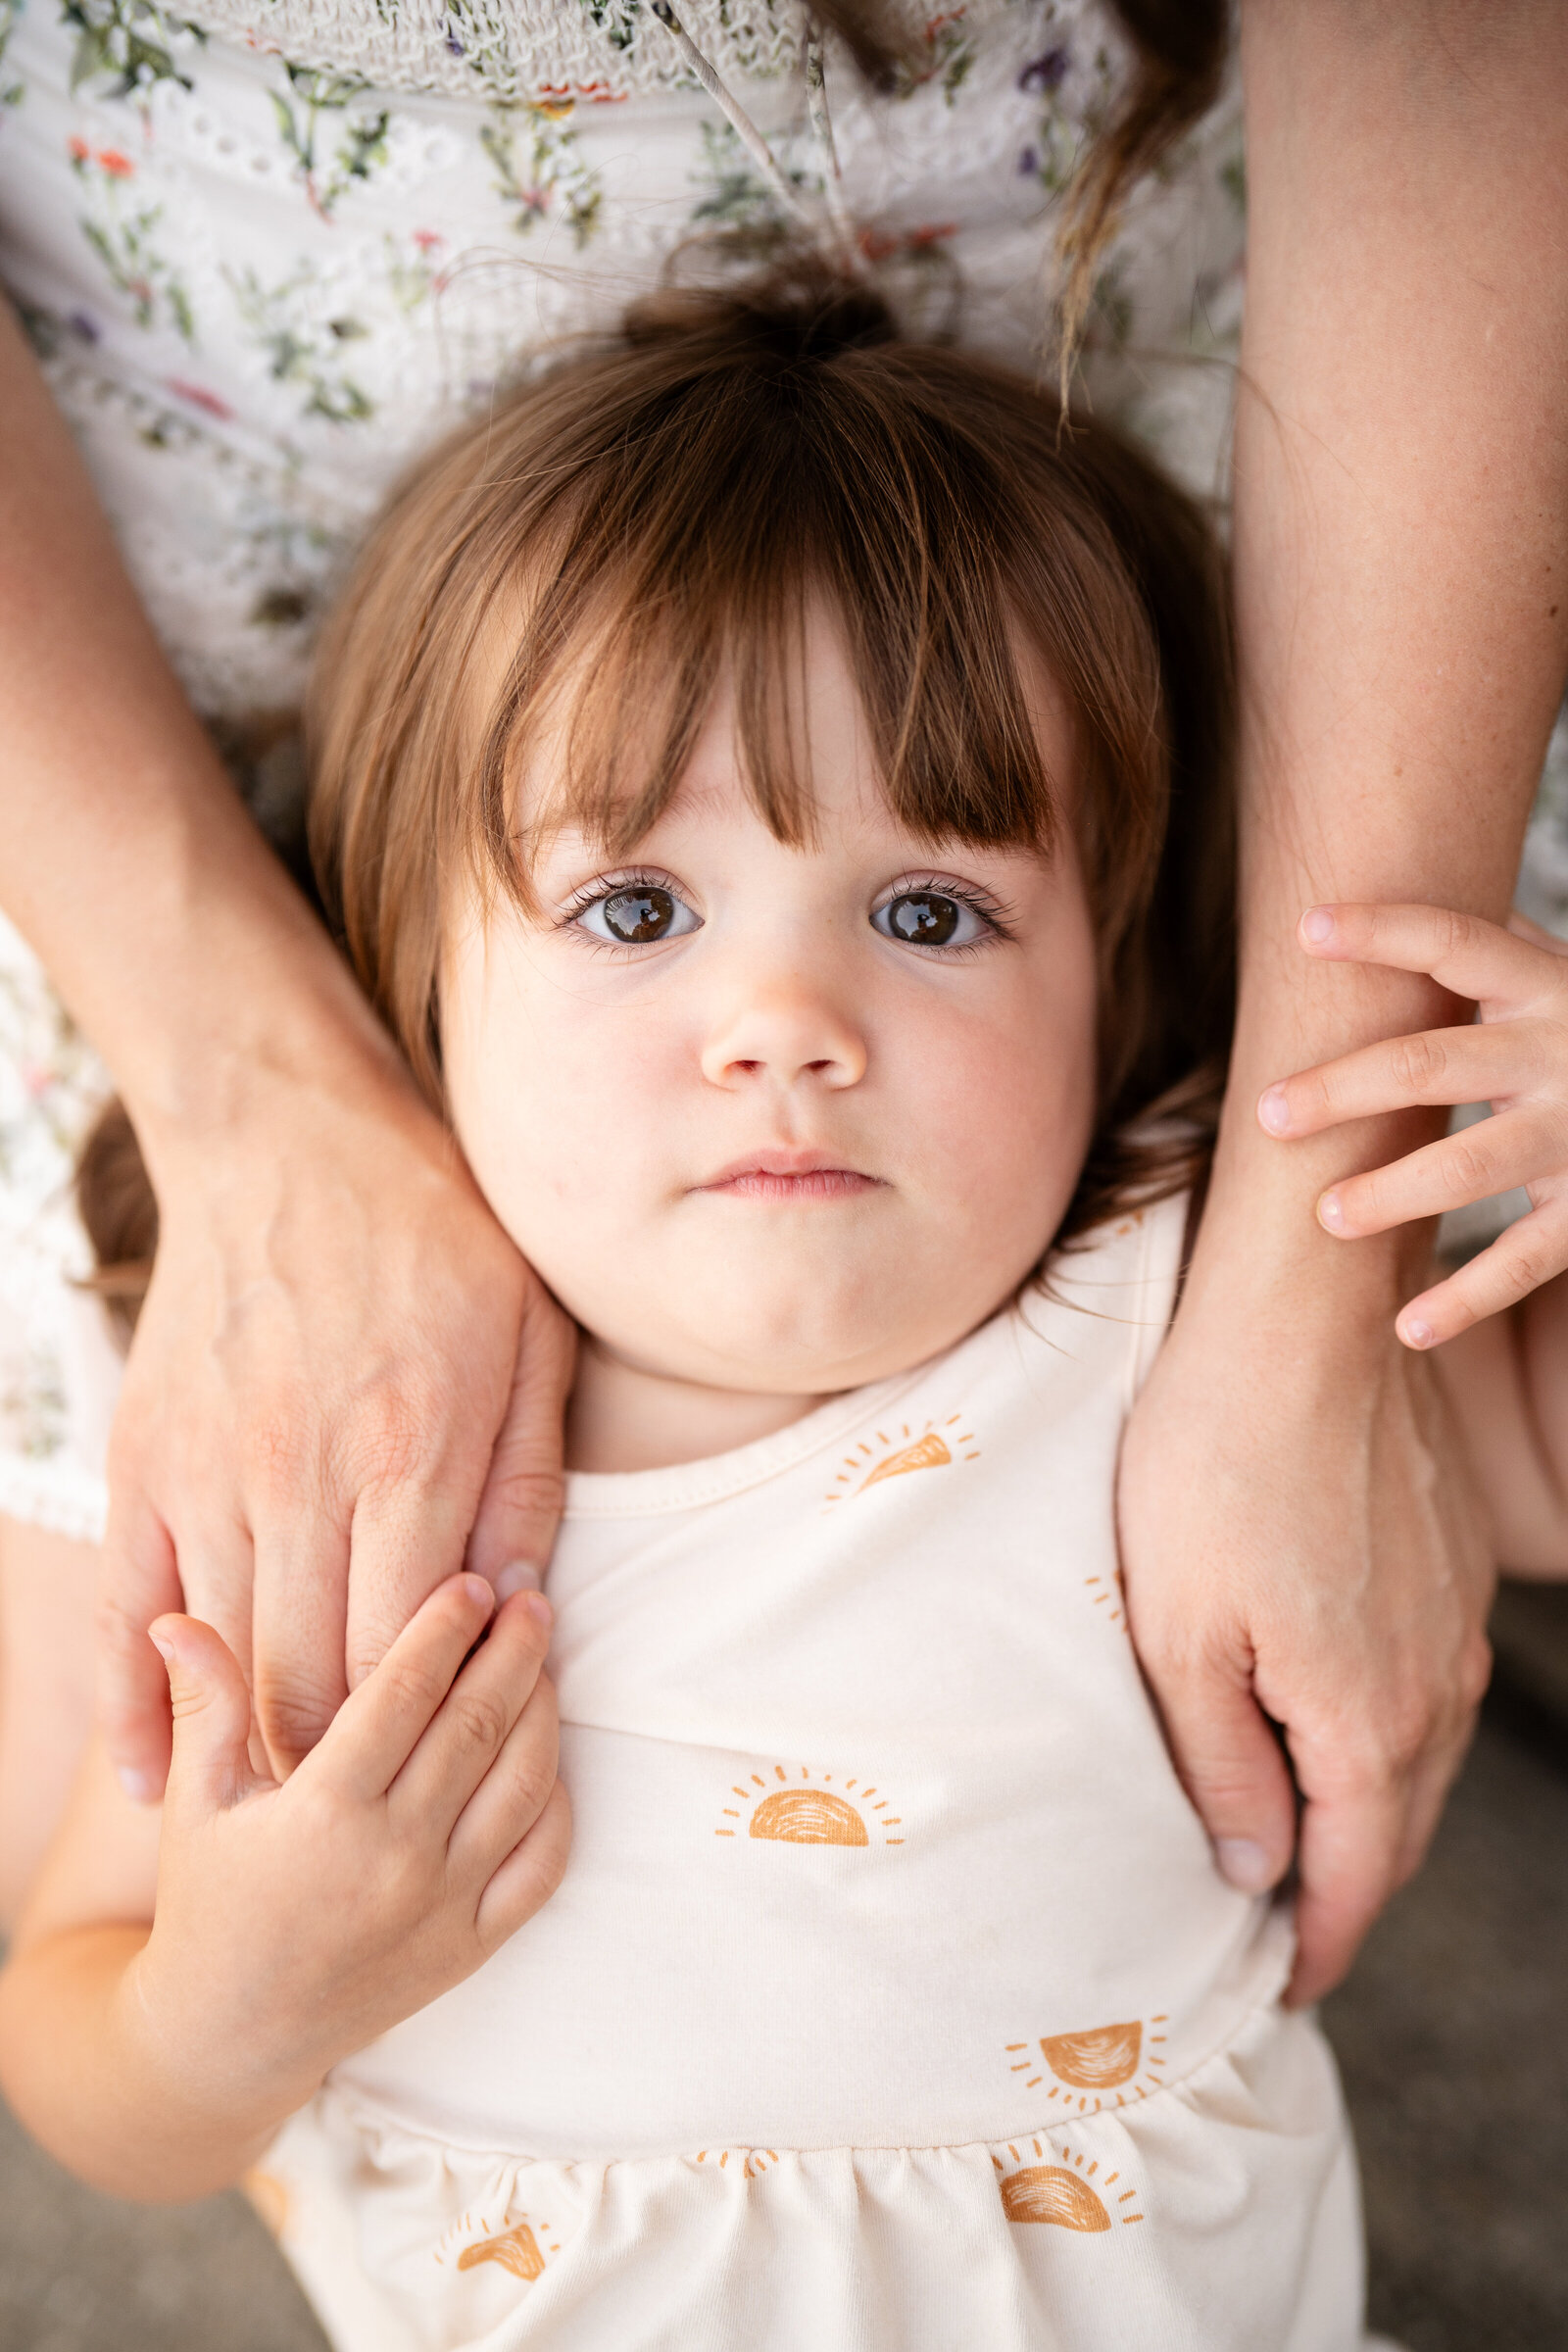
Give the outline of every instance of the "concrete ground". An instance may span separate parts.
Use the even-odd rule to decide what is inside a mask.
[[[1415,2352],[1564,2352],[1568,2344],[1568,1591],[1507,1595],[1495,1627],[1502,1678],[1423,1876],[1389,1908],[1348,1984],[1327,2006],[1326,2021],[1342,2061],[1362,2152],[1371,2244],[1374,2324]],[[109,2202],[72,2184],[0,2113],[0,2352],[323,2352],[323,2341],[270,2242],[238,2197],[150,2214]]]

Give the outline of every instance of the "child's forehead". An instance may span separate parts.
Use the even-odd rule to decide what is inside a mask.
[[[656,786],[652,775],[671,744],[667,710],[643,710],[601,666],[592,645],[566,649],[533,706],[516,713],[512,808],[518,836],[535,850],[569,831],[629,853],[657,832],[704,825],[763,825],[791,847],[818,850],[828,837],[898,833],[918,849],[964,843],[1000,847],[1010,838],[995,821],[968,761],[964,795],[926,794],[937,806],[915,807],[890,787],[878,755],[875,730],[841,617],[824,600],[812,602],[793,662],[781,656],[786,691],[772,707],[768,744],[759,746],[756,712],[743,708],[733,648],[721,652],[692,716],[681,759]],[[1048,801],[1067,814],[1077,796],[1082,741],[1078,713],[1042,655],[1020,629],[1011,634],[1022,706],[1040,757]],[[473,678],[477,698],[495,713],[507,672],[504,626],[490,625]],[[941,819],[956,798],[977,811],[980,822],[949,824]],[[1031,840],[1009,836],[1020,856],[1035,854],[1052,829],[1050,814]],[[780,768],[789,780],[782,824],[775,785]],[[775,766],[774,777],[759,775],[759,765]]]

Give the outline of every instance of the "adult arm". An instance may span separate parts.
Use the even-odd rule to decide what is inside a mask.
[[[1243,704],[1242,996],[1232,1079],[1208,1204],[1176,1326],[1129,1428],[1120,1498],[1133,1627],[1185,1778],[1229,1873],[1248,1886],[1274,1884],[1296,1848],[1300,1883],[1296,1998],[1312,1998],[1342,1975],[1376,1909],[1423,1852],[1486,1676],[1487,1540],[1430,1366],[1399,1348],[1393,1318],[1425,1273],[1429,1229],[1339,1243],[1315,1222],[1314,1202],[1338,1179],[1429,1140],[1436,1113],[1407,1111],[1283,1147],[1260,1128],[1254,1106],[1272,1081],[1377,1038],[1452,1020],[1452,1001],[1413,976],[1306,962],[1295,940],[1301,909],[1323,901],[1426,901],[1500,917],[1568,654],[1568,22],[1558,1],[1247,0],[1242,17],[1250,204],[1249,287],[1237,426],[1235,554]],[[1265,1716],[1283,1726],[1303,1806],[1298,1841],[1291,1783]]]
[[[214,1625],[249,1670],[253,1659],[260,1719],[274,1757],[297,1759],[422,1597],[467,1558],[484,1573],[547,1556],[558,1507],[560,1409],[570,1350],[564,1322],[486,1209],[440,1124],[420,1102],[331,945],[245,815],[150,632],[73,446],[10,315],[0,303],[0,867],[4,904],[109,1064],[132,1116],[160,1203],[163,1239],[116,1421],[104,1613],[108,1735],[118,1761],[146,1794],[161,1788],[168,1752],[167,1682],[145,1629],[161,1611],[182,1605]]]

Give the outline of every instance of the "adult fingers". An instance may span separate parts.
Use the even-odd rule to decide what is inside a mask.
[[[1490,1316],[1516,1303],[1568,1267],[1568,1200],[1554,1200],[1510,1225],[1492,1245],[1442,1282],[1408,1301],[1397,1316],[1396,1330],[1406,1347],[1421,1349],[1437,1347]]]
[[[1296,1904],[1297,1955],[1286,1997],[1290,2006],[1310,2006],[1345,1977],[1364,1936],[1396,1884],[1396,1865],[1404,1840],[1403,1792],[1384,1784],[1309,1802],[1303,1809],[1298,1841],[1298,1885]]]
[[[1324,1230],[1341,1239],[1354,1239],[1442,1213],[1561,1171],[1568,1159],[1568,1129],[1560,1112],[1527,1104],[1494,1114],[1377,1169],[1343,1179],[1318,1198],[1317,1217]]]
[[[1210,1838],[1221,1874],[1244,1891],[1256,1894],[1278,1884],[1291,1864],[1296,1835],[1296,1800],[1289,1768],[1269,1722],[1252,1694],[1245,1669],[1238,1661],[1170,1656],[1152,1628],[1147,1639],[1134,1604],[1131,1627],[1140,1657],[1157,1683],[1158,1702],[1176,1770]]]
[[[226,1807],[265,1784],[252,1770],[248,1747],[251,1720],[250,1696],[236,1659],[213,1628],[182,1613],[161,1615],[149,1635],[167,1668],[172,1724],[172,1747],[166,1805],[200,1815]]]
[[[1561,987],[1562,970],[1546,965],[1538,947],[1501,926],[1450,909],[1419,905],[1351,904],[1324,905],[1305,910],[1297,928],[1299,945],[1320,959],[1360,961],[1429,975],[1449,992],[1477,1003],[1531,1003],[1545,985]]]
[[[137,1802],[152,1802],[163,1794],[171,1753],[169,1684],[165,1663],[148,1636],[152,1621],[180,1606],[182,1598],[172,1541],[163,1519],[140,1490],[117,1491],[113,1486],[96,1620],[96,1667],[98,1710],[110,1758],[126,1792]]]
[[[1467,1638],[1456,1659],[1452,1688],[1440,1707],[1410,1714],[1400,1738],[1357,1744],[1349,1728],[1337,1720],[1293,1735],[1293,1752],[1304,1801],[1298,1845],[1297,1958],[1287,1997],[1292,2006],[1306,2006],[1331,1990],[1345,1977],[1367,1931],[1392,1893],[1413,1874],[1423,1856],[1473,1731],[1476,1713],[1490,1671],[1490,1648],[1478,1629]]]
[[[349,1544],[347,1524],[335,1524],[329,1505],[320,1500],[314,1523],[300,1515],[283,1524],[261,1523],[256,1537],[254,1592],[255,1698],[257,1717],[270,1758],[279,1778],[285,1778],[324,1734],[347,1694],[346,1648]]]
[[[479,1484],[477,1469],[470,1488],[455,1465],[444,1464],[430,1471],[395,1459],[370,1478],[361,1478],[353,1508],[345,1642],[347,1680],[352,1690],[366,1678],[430,1594],[464,1566],[467,1535]]]
[[[1473,1727],[1473,1713],[1458,1736],[1426,1754],[1417,1773],[1405,1778],[1308,1801],[1303,1809],[1298,1843],[1298,1886],[1296,1904],[1297,1955],[1286,1998],[1291,2007],[1308,2006],[1332,1991],[1348,1973],[1364,1938],[1391,1894],[1413,1875],[1426,1851]]]
[[[559,1721],[556,1694],[549,1675],[540,1672],[502,1747],[455,1824],[449,1842],[449,1864],[454,1874],[481,1888],[542,1814],[556,1781],[559,1761]]]
[[[553,1548],[564,1494],[563,1448],[564,1405],[575,1363],[576,1329],[535,1277],[529,1277],[513,1386],[468,1542],[466,1564],[499,1587],[508,1568],[543,1570]]]
[[[1348,1121],[1419,1105],[1448,1105],[1494,1100],[1525,1091],[1552,1069],[1556,1056],[1548,1054],[1544,1024],[1511,1021],[1414,1034],[1373,1045],[1272,1085],[1258,1100],[1257,1119],[1269,1134],[1282,1138],[1304,1137]]]
[[[421,1604],[373,1672],[352,1692],[303,1768],[330,1781],[356,1801],[365,1801],[387,1792],[444,1702],[469,1649],[481,1635],[494,1607],[494,1594],[485,1581],[466,1572],[450,1578]]]
[[[448,1838],[472,1795],[496,1763],[535,1688],[548,1646],[551,1616],[549,1605],[538,1592],[524,1592],[502,1605],[484,1642],[459,1673],[448,1694],[398,1775],[388,1794],[394,1819],[404,1816]]]
[[[495,1872],[481,1896],[476,1915],[476,1930],[487,1952],[495,1950],[540,1909],[560,1885],[569,1853],[571,1819],[565,1791],[559,1779],[552,1788],[542,1813],[526,1836]]]
[[[1506,926],[1511,935],[1568,960],[1568,940],[1555,935],[1515,908],[1510,912]]]

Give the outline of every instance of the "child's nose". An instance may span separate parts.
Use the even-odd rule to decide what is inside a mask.
[[[824,993],[809,985],[777,979],[765,987],[752,990],[713,1028],[701,1058],[704,1076],[714,1085],[733,1087],[764,1077],[789,1085],[806,1078],[836,1090],[856,1085],[864,1074],[867,1056],[864,1039],[858,1024]]]

